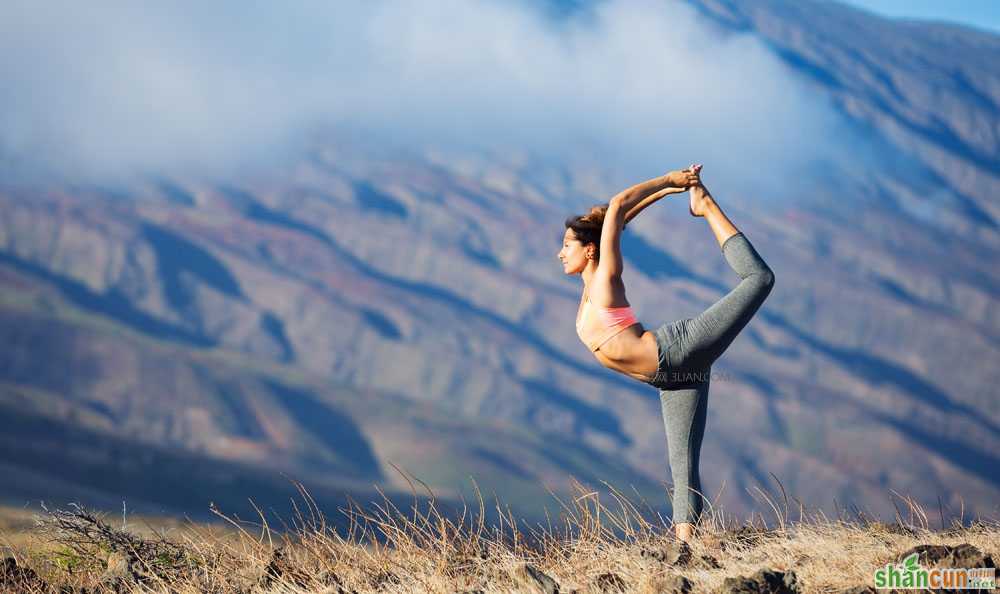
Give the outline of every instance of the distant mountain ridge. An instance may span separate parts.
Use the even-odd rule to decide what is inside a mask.
[[[832,97],[840,109],[855,120],[876,130],[880,138],[919,162],[931,179],[955,192],[955,214],[964,218],[970,230],[987,229],[980,237],[996,247],[1000,206],[994,198],[1000,190],[1000,128],[997,124],[997,111],[1000,106],[1000,75],[996,66],[1000,56],[1000,36],[956,25],[886,20],[836,2],[799,2],[780,0],[741,2],[722,0],[693,0],[689,4],[730,31],[750,31],[765,41],[786,63]]]

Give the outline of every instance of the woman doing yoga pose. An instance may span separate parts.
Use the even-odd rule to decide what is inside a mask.
[[[670,469],[674,485],[672,519],[678,539],[690,541],[703,509],[699,469],[699,455],[705,428],[711,365],[727,348],[769,295],[774,283],[774,274],[742,232],[733,225],[700,180],[700,164],[643,182],[616,195],[606,205],[594,206],[588,214],[567,218],[562,250],[558,253],[566,274],[581,274],[584,286],[576,322],[578,335],[603,365],[658,388],[667,437]],[[696,317],[667,322],[650,332],[635,317],[625,295],[620,237],[625,225],[645,208],[668,194],[690,191],[689,214],[706,219],[728,264],[741,279],[734,288]]]

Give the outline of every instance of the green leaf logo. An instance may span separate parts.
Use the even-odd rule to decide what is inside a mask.
[[[904,565],[907,571],[915,572],[920,570],[919,564],[917,563],[918,553],[915,552],[908,556],[904,560]]]

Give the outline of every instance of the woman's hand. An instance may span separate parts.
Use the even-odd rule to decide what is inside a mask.
[[[700,184],[700,175],[701,165],[693,165],[684,171],[674,171],[631,187],[617,195],[623,197],[621,207],[626,212],[624,222],[625,224],[645,208],[666,195],[688,191],[688,188]]]
[[[667,180],[671,187],[680,188],[686,188],[700,184],[700,171],[702,166],[693,164],[688,169],[677,171],[672,171],[666,174]]]

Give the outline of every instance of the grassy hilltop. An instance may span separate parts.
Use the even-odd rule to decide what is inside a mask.
[[[4,592],[322,592],[328,594],[358,592],[725,592],[874,592],[874,570],[916,551],[923,567],[993,567],[1000,556],[1000,523],[956,519],[946,527],[943,518],[905,500],[894,524],[876,521],[859,511],[836,519],[789,508],[786,501],[767,499],[774,515],[738,525],[718,509],[708,509],[700,538],[688,546],[673,539],[668,518],[652,519],[620,492],[614,492],[610,503],[579,485],[575,497],[558,501],[563,510],[546,525],[530,526],[508,514],[503,522],[489,526],[480,521],[489,504],[482,499],[458,521],[444,518],[432,504],[403,510],[388,501],[340,510],[351,519],[349,531],[333,529],[306,491],[288,519],[275,521],[267,512],[256,518],[234,518],[217,511],[219,523],[205,525],[169,519],[96,514],[73,506],[57,510],[5,510],[0,519],[0,545],[5,559],[0,581]]]

